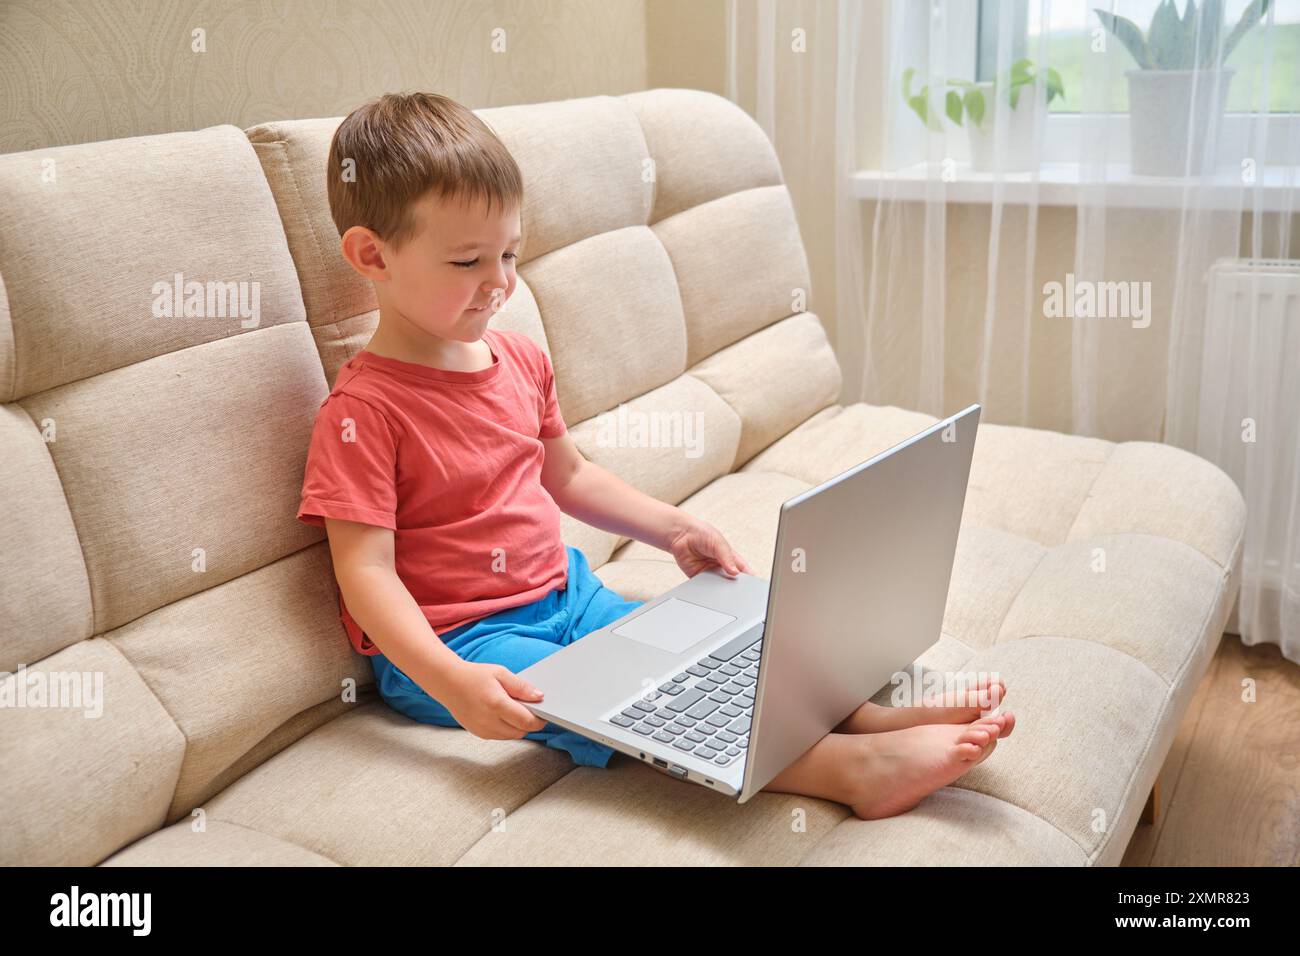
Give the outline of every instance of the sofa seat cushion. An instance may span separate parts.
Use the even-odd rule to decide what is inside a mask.
[[[1138,441],[1119,443],[1043,430],[983,422],[979,427],[962,521],[1005,532],[1045,545],[1058,545],[1071,538],[1114,533],[1139,533],[1169,538],[1197,549],[1221,568],[1229,568],[1244,525],[1245,505],[1239,490],[1229,477],[1211,463],[1174,446]],[[907,410],[861,404],[826,407],[746,463],[739,471],[780,472],[815,485],[898,443],[937,420],[932,416]]]
[[[170,866],[338,866],[335,862],[294,843],[229,822],[203,818],[202,829],[196,829],[198,817],[159,830],[116,853],[100,865],[111,867]]]
[[[483,740],[460,729],[421,724],[390,709],[383,701],[370,701],[329,722],[243,776],[203,805],[207,832],[191,833],[188,819],[128,846],[106,862],[161,864],[193,859],[196,854],[222,855],[231,837],[219,824],[243,828],[264,836],[257,846],[270,857],[293,852],[272,847],[272,840],[342,865],[444,865],[454,863],[487,832],[575,766],[568,754],[530,740]],[[208,841],[217,844],[213,849],[194,850]]]
[[[577,864],[854,864],[975,863],[1072,865],[1117,863],[1191,696],[1214,653],[1235,590],[1245,509],[1236,488],[1219,470],[1178,449],[1144,443],[1115,443],[1009,426],[981,425],[940,639],[916,661],[916,674],[997,673],[1006,680],[1018,727],[990,759],[902,816],[868,823],[836,803],[766,792],[742,806],[616,754],[606,769],[574,767],[565,755],[526,741],[484,741],[458,730],[419,725],[377,703],[364,705],[310,734],[215,797],[205,809],[210,821],[239,826],[338,863]],[[902,409],[861,405],[827,407],[755,456],[740,471],[721,476],[685,499],[680,507],[718,526],[761,576],[769,576],[781,502],[911,436],[935,419]],[[630,598],[648,600],[686,579],[669,554],[632,541],[595,570],[604,583]],[[118,855],[152,860],[186,854],[181,822]],[[889,706],[894,686],[886,685],[871,698]],[[257,845],[269,858],[287,850]]]
[[[769,578],[780,507],[783,502],[812,486],[808,482],[776,472],[739,472],[722,476],[681,502],[678,506],[687,513],[704,519],[721,530],[729,542],[748,562],[757,576]],[[686,576],[667,552],[638,541],[633,541],[615,552],[613,560],[594,569],[605,584],[632,600],[647,600],[685,581]],[[665,569],[652,573],[645,570],[656,563],[666,565]],[[626,562],[635,562],[631,574],[619,566]]]

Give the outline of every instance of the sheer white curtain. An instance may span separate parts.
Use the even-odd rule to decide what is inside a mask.
[[[1300,286],[1295,236],[1300,160],[1300,0],[824,0],[760,0],[729,5],[729,94],[757,118],[777,146],[813,263],[812,308],[827,319],[845,374],[844,400],[904,406],[942,416],[979,400],[986,420],[1100,437],[1175,443],[1217,463],[1239,483],[1249,508],[1236,628],[1246,643],[1275,642],[1289,659],[1300,662]]]

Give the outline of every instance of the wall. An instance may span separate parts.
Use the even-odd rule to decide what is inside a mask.
[[[628,92],[648,88],[647,11],[645,0],[384,0],[357,4],[348,0],[175,0],[127,4],[116,0],[3,0],[0,4],[0,153],[231,123],[243,128],[268,120],[342,115],[365,99],[386,91],[420,89],[443,92],[474,108]],[[687,44],[666,44],[664,61],[653,71],[657,82],[704,75],[695,62],[709,59],[690,52],[694,38],[686,35]],[[204,29],[206,52],[192,52],[192,30]],[[492,52],[493,30],[505,30],[505,52]],[[717,37],[700,38],[713,50]]]

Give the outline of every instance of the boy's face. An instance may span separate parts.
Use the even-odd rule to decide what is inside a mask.
[[[520,239],[519,209],[503,209],[495,203],[489,216],[485,200],[444,199],[430,192],[415,203],[416,230],[398,250],[385,245],[382,252],[388,280],[379,284],[381,304],[386,304],[424,332],[445,339],[471,343],[480,340],[492,314],[501,309],[514,290],[516,282],[515,259]]]

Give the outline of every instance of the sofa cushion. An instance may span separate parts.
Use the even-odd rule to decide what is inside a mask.
[[[1133,441],[1116,445],[1072,525],[1070,537],[1104,534],[1120,530],[1159,536],[1182,542],[1200,552],[1221,568],[1230,569],[1239,547],[1245,515],[1245,501],[1233,480],[1213,463],[1172,445]]]
[[[0,546],[0,610],[9,625],[0,648],[0,695],[26,695],[46,677],[69,694],[85,681],[102,681],[102,712],[92,715],[71,696],[6,711],[0,727],[1,778],[0,863],[90,864],[184,813],[183,801],[312,729],[310,718],[327,719],[343,675],[362,675],[336,649],[344,637],[321,562],[291,561],[261,579],[260,570],[322,541],[322,533],[293,520],[313,415],[327,389],[274,199],[244,133],[231,126],[0,156],[0,294],[1,489],[18,507]],[[297,610],[279,618],[258,581],[280,588]],[[255,642],[265,662],[278,656],[281,672],[248,666]],[[313,594],[320,610],[309,614],[304,602]],[[259,625],[248,611],[268,611]]]
[[[9,401],[194,345],[303,319],[302,299],[273,198],[245,136],[234,126],[217,126],[209,129],[0,155],[0,258],[12,329],[5,329],[12,350],[0,365],[0,400]],[[184,281],[257,282],[260,314],[257,326],[245,326],[240,316],[154,318],[151,312],[157,281],[170,286],[179,272]]]
[[[679,502],[706,484],[730,472],[740,442],[742,423],[734,408],[706,384],[688,373],[568,429],[584,457],[614,473],[645,493],[662,501]],[[630,540],[577,523],[563,524],[562,533],[566,542],[583,550],[594,568],[605,563],[615,549]]]
[[[686,330],[681,301],[671,261],[651,228],[639,225],[580,239],[519,267],[538,304],[550,349],[558,400],[567,422],[580,422],[613,407],[622,401],[661,386],[680,376],[686,370]],[[617,353],[617,363],[608,359]]]
[[[38,393],[18,403],[32,421],[55,421],[58,439],[47,444],[78,533],[91,588],[96,633],[117,627],[166,604],[224,582],[322,539],[324,533],[294,520],[308,442],[316,408],[328,391],[305,324],[300,321],[206,343]]]
[[[215,822],[236,825],[343,865],[448,865],[459,859],[473,844],[502,825],[509,830],[514,812],[574,768],[568,753],[528,740],[483,740],[459,729],[419,724],[376,701],[355,707],[242,777],[202,806],[209,830]],[[191,854],[189,847],[209,834],[185,834],[184,840],[163,830],[122,851],[108,863],[163,862]],[[172,829],[189,829],[190,821],[182,821]]]
[[[801,866],[865,866],[870,867],[925,866],[985,867],[993,863],[1000,866],[1082,866],[1088,862],[1086,853],[1066,835],[1026,809],[976,791],[947,787],[936,791],[910,812],[881,820],[864,821],[852,816],[842,822],[799,861]]]
[[[820,321],[813,313],[800,313],[779,321],[723,349],[690,368],[689,373],[714,389],[736,412],[742,423],[742,431],[733,466],[738,466],[806,420],[835,401],[841,388],[841,373]]]
[[[22,489],[26,507],[8,509],[6,533],[0,541],[0,580],[6,583],[0,591],[0,616],[6,623],[6,639],[0,643],[0,671],[13,671],[25,663],[35,662],[94,634],[89,578],[76,529],[64,491],[42,433],[56,424],[34,422],[19,404],[7,404],[0,407],[0,474],[0,489]]]
[[[107,867],[187,866],[203,867],[212,866],[244,867],[249,866],[285,867],[290,866],[339,866],[336,862],[290,842],[234,824],[219,820],[206,821],[199,825],[196,818],[167,827],[100,864]]]
[[[741,190],[683,211],[655,223],[653,231],[669,257],[676,280],[683,313],[696,319],[687,323],[687,362],[692,365],[746,336],[792,314],[805,312],[810,290],[809,272],[788,190],[783,184]],[[742,237],[763,234],[764,242],[745,242]]]
[[[187,747],[184,735],[130,662],[109,641],[91,637],[0,678],[0,695],[24,694],[25,706],[5,706],[0,724],[0,751],[3,755],[0,790],[4,821],[0,829],[0,861],[6,865],[55,866],[94,864],[124,844],[163,826]],[[35,702],[34,688],[43,685],[57,689]]]
[[[683,501],[680,506],[682,510],[710,522],[723,531],[729,543],[747,560],[756,576],[769,577],[781,503],[811,487],[808,483],[777,472],[745,472],[725,475]],[[667,565],[676,573],[669,588],[684,581],[686,577],[670,554],[639,541],[633,541],[618,551],[610,564],[596,569],[595,573],[609,584],[616,579],[617,566],[624,561],[658,561]],[[619,581],[631,599],[644,600],[662,593],[664,589],[648,593],[633,580],[625,576]],[[657,576],[650,582],[657,586],[664,582]]]
[[[249,756],[256,753],[263,759],[307,732],[374,696],[372,667],[339,638],[338,606],[327,542],[320,542],[235,579],[161,608],[103,636],[136,670],[185,736],[185,754],[165,818],[169,824],[203,803],[250,767]]]

